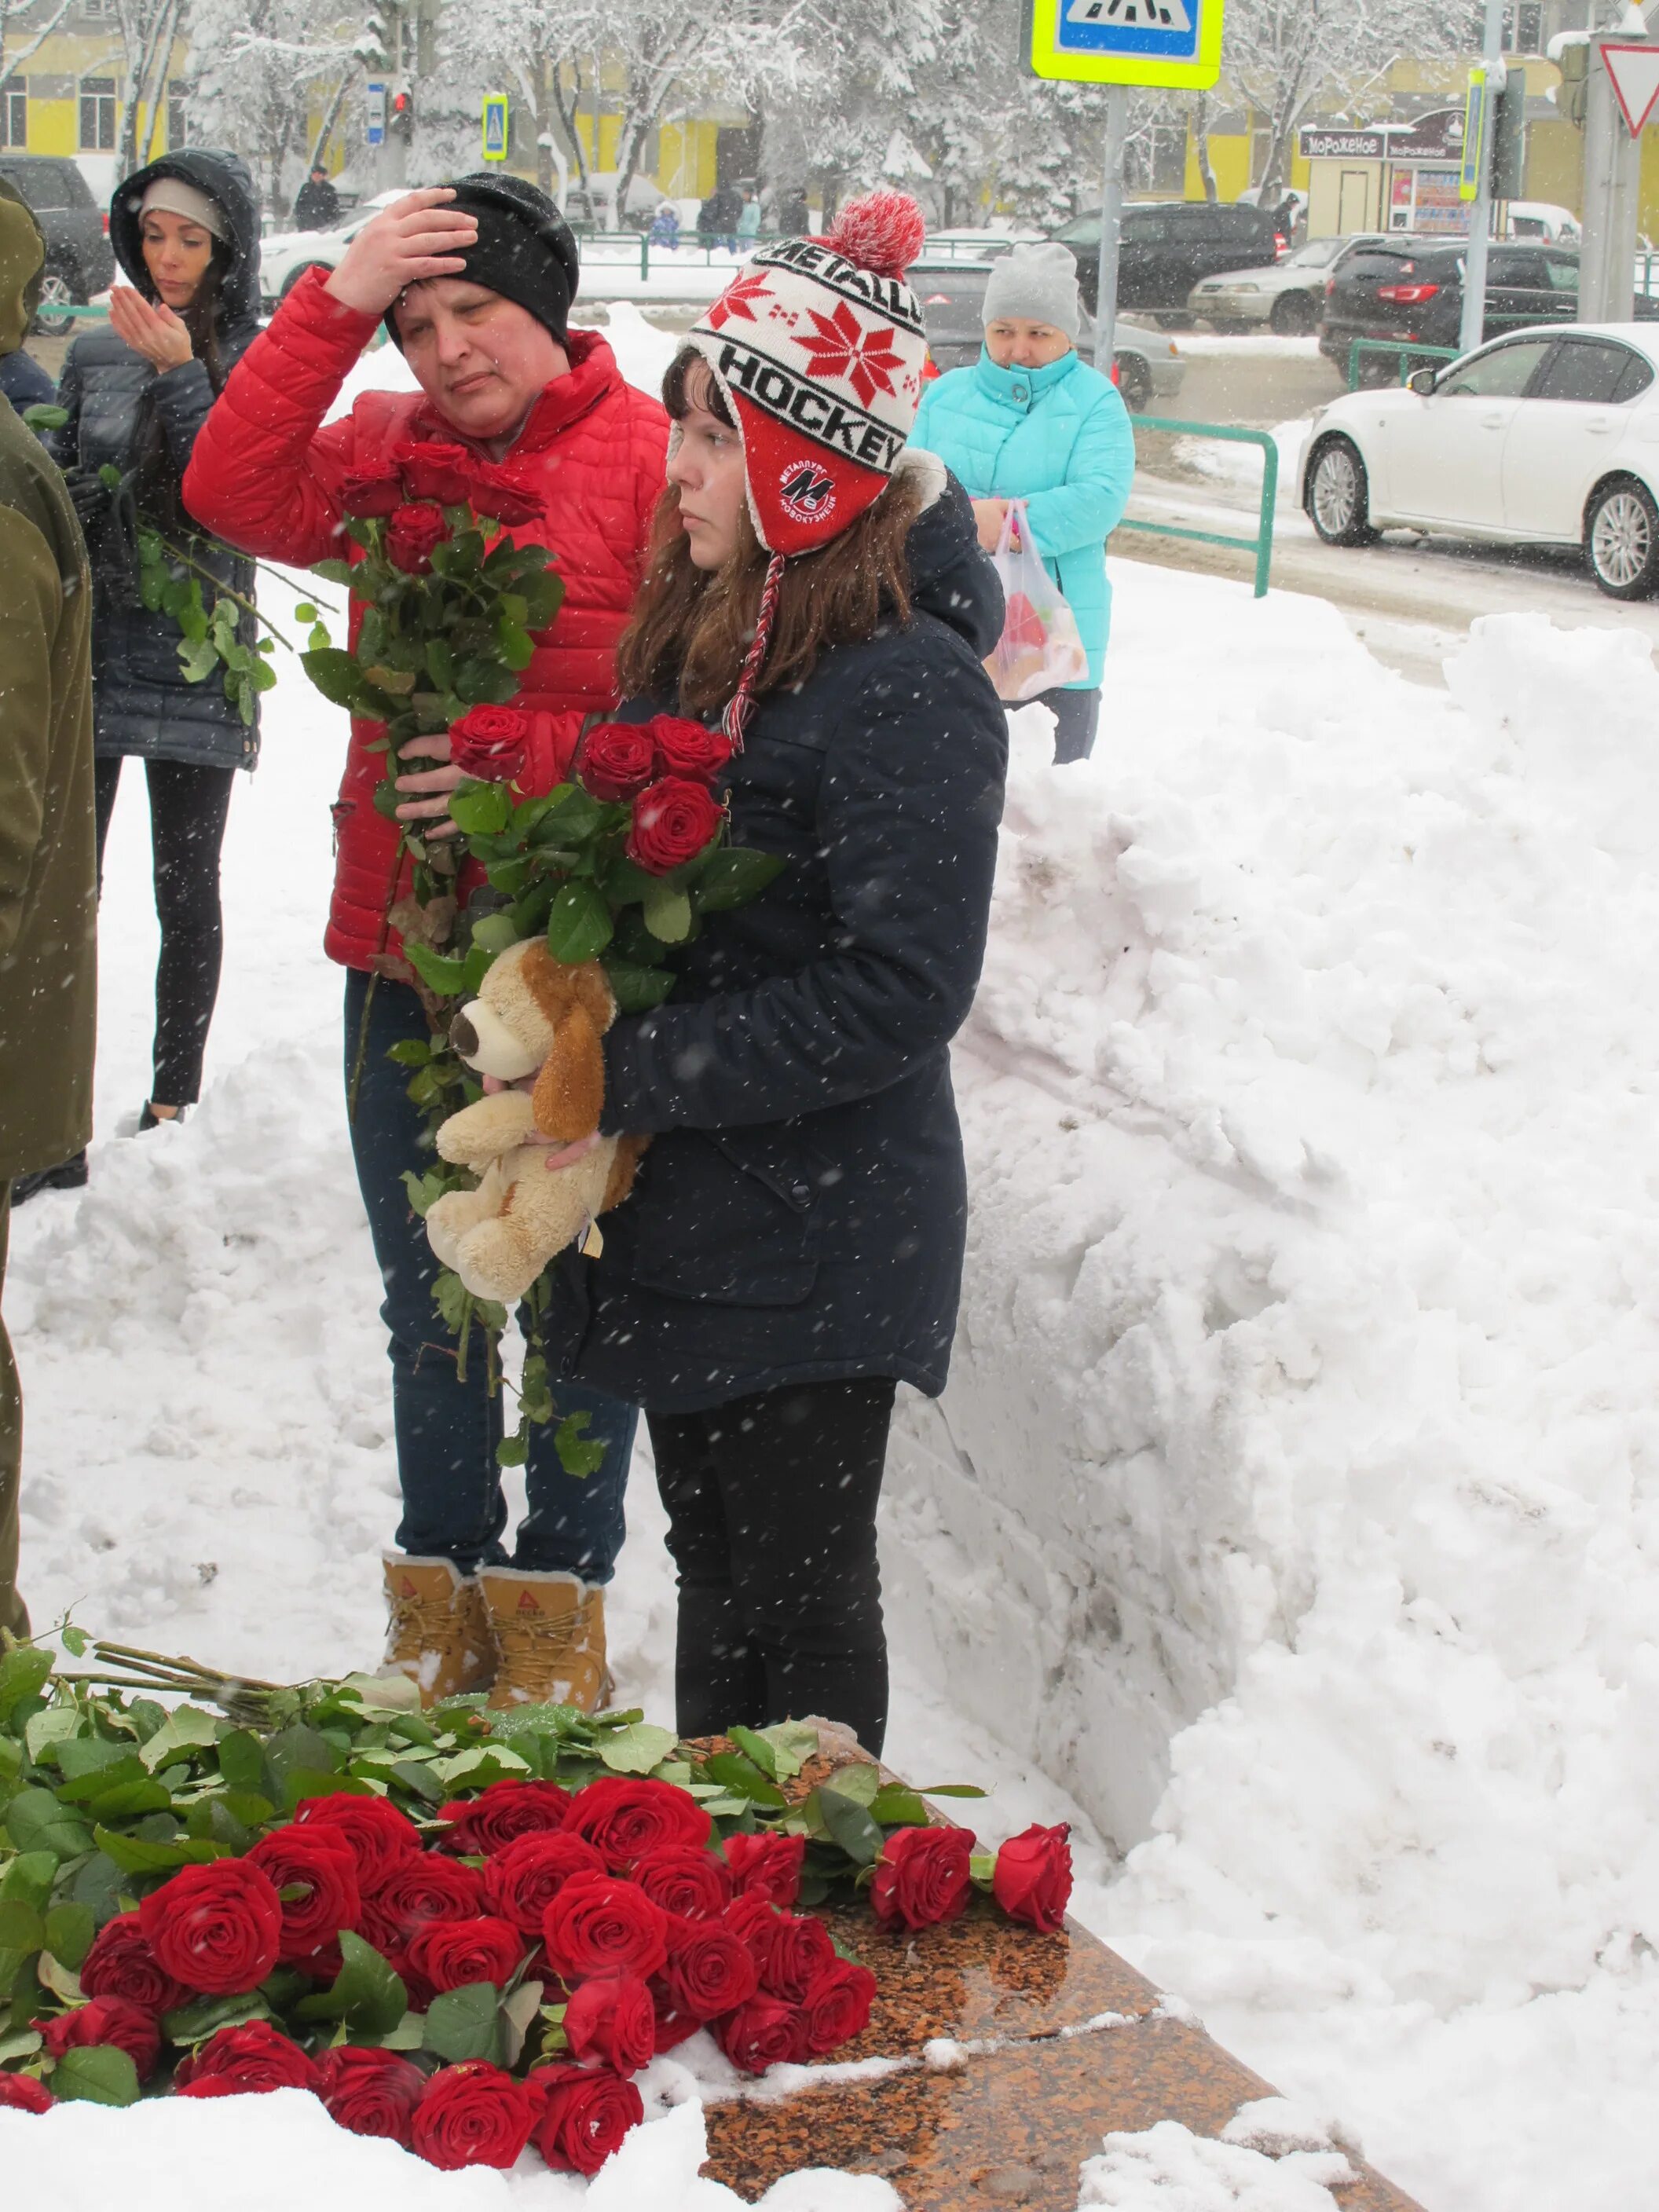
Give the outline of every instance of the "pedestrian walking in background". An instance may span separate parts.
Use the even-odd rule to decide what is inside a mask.
[[[94,1028],[95,901],[90,646],[91,592],[81,532],[61,473],[9,409],[0,408],[0,1280],[3,1280],[12,1178],[61,1161],[87,1143],[90,1132]],[[17,1589],[22,1404],[11,1345],[0,1319],[0,1629],[27,1636],[28,1619]],[[45,260],[41,234],[27,210],[10,193],[0,194],[0,360],[21,348]]]
[[[147,609],[139,596],[134,518],[153,525],[198,565],[210,611],[219,585],[252,602],[253,564],[200,538],[184,508],[179,489],[194,440],[231,368],[258,331],[259,218],[248,172],[236,155],[192,149],[149,165],[117,189],[110,212],[111,246],[128,283],[112,290],[109,322],[70,346],[57,396],[69,419],[47,441],[65,472],[86,535],[94,580],[93,651],[98,851],[100,869],[125,758],[142,759],[148,780],[160,945],[151,1087],[137,1119],[141,1131],[176,1117],[199,1097],[204,1057],[223,955],[219,861],[235,770],[255,766],[259,740],[218,681],[188,682],[180,663],[181,629],[172,615]],[[86,1182],[84,1152],[19,1184],[16,1197]],[[113,496],[100,476],[106,466],[119,471],[122,490]],[[256,639],[251,615],[238,617],[242,642]]]
[[[677,1720],[687,1735],[815,1712],[847,1723],[872,1752],[883,1744],[888,1686],[874,1527],[896,1386],[943,1389],[955,1326],[966,1225],[965,1174],[948,1048],[972,1001],[985,940],[1006,755],[1006,719],[981,665],[1001,629],[1001,593],[964,495],[934,460],[902,455],[927,350],[919,303],[902,277],[922,237],[915,203],[887,192],[847,208],[829,244],[804,240],[763,250],[694,329],[663,387],[677,433],[650,568],[617,660],[630,720],[666,709],[720,726],[736,750],[726,769],[733,842],[781,854],[787,867],[755,904],[706,917],[668,1003],[607,1032],[603,1131],[653,1134],[629,1201],[607,1216],[602,1255],[560,1261],[547,1337],[555,1367],[645,1406],[678,1579]],[[856,408],[862,459],[849,459],[828,426]]]
[[[297,194],[294,211],[295,228],[303,231],[325,231],[334,228],[341,222],[342,210],[339,194],[321,161],[314,163]]]
[[[678,209],[672,201],[665,200],[659,204],[654,214],[648,234],[648,244],[664,250],[673,251],[678,249],[680,240],[680,220]]]
[[[1095,744],[1112,599],[1103,549],[1125,510],[1134,471],[1134,434],[1115,385],[1077,355],[1080,313],[1075,258],[1063,244],[1018,246],[993,264],[983,305],[985,342],[979,362],[929,382],[910,442],[942,458],[973,498],[981,544],[994,550],[1012,500],[1021,499],[1036,550],[1074,614],[1089,665],[1085,679],[1038,696],[1056,716],[1055,762],[1086,758]]]
[[[744,251],[750,250],[759,235],[762,220],[762,205],[756,188],[752,184],[744,188],[741,209],[737,224],[737,236],[740,247]]]
[[[531,718],[529,750],[511,771],[523,792],[548,792],[568,767],[583,716],[615,701],[614,649],[638,584],[663,474],[669,423],[659,403],[628,386],[605,338],[567,326],[580,270],[576,242],[551,199],[515,176],[473,175],[399,199],[357,233],[337,269],[307,272],[242,361],[198,441],[185,489],[192,513],[234,544],[301,566],[340,551],[343,486],[380,471],[404,441],[434,441],[499,465],[540,512],[514,535],[553,550],[566,593],[555,623],[537,638],[514,703]],[[586,1413],[605,1461],[586,1480],[564,1472],[551,1424],[533,1430],[526,1474],[530,1509],[509,1562],[499,1468],[501,1407],[476,1358],[461,1380],[451,1346],[435,1345],[432,1291],[440,1267],[403,1183],[430,1144],[392,1048],[430,1030],[413,984],[386,973],[401,949],[389,912],[410,890],[410,860],[374,799],[383,775],[379,724],[355,720],[335,817],[337,870],[325,949],[345,967],[345,1052],[355,1162],[384,1285],[403,1519],[385,1568],[392,1620],[387,1659],[416,1676],[428,1698],[494,1686],[495,1701],[573,1701],[592,1710],[606,1687],[603,1595],[624,1536],[623,1497],[636,1420],[635,1407],[601,1389],[567,1384],[556,1392],[560,1416]],[[400,817],[430,836],[447,834],[448,796],[460,779],[447,734],[411,743]],[[368,392],[340,421],[321,427],[340,387],[383,319],[421,386],[417,393]],[[459,878],[463,900],[482,877],[471,866]]]
[[[805,189],[797,187],[781,198],[777,212],[777,230],[785,238],[805,236],[812,228],[811,216]]]

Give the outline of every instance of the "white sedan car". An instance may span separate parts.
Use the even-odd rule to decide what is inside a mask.
[[[1315,416],[1303,465],[1302,501],[1322,539],[1337,545],[1363,544],[1389,527],[1443,532],[1504,544],[1581,545],[1597,585],[1619,599],[1646,598],[1659,589],[1659,328],[1637,324],[1535,326],[1510,332],[1449,364],[1417,371],[1404,387],[1350,392]]]

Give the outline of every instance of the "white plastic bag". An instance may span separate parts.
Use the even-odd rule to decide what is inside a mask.
[[[1009,702],[1027,701],[1049,690],[1085,681],[1089,667],[1074,615],[1033,546],[1024,500],[1009,501],[994,559],[1006,594],[1005,625],[1000,641],[985,664],[1000,698]]]

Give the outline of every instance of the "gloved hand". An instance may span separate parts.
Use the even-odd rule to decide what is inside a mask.
[[[110,509],[111,493],[96,471],[77,467],[65,472],[65,483],[84,535],[89,538]]]

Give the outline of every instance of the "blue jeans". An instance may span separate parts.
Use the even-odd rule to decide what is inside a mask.
[[[624,1497],[638,1409],[574,1381],[554,1382],[556,1416],[588,1413],[587,1437],[605,1445],[604,1465],[585,1480],[567,1474],[556,1451],[553,1425],[532,1427],[526,1471],[528,1510],[510,1556],[501,1540],[507,1515],[495,1452],[503,1431],[502,1393],[488,1394],[482,1340],[471,1346],[465,1382],[459,1380],[453,1341],[431,1300],[439,1267],[401,1180],[405,1169],[419,1171],[431,1157],[422,1115],[405,1095],[410,1072],[386,1057],[395,1042],[429,1035],[419,998],[408,986],[371,977],[350,969],[346,980],[344,1040],[348,1091],[362,1051],[350,1136],[357,1174],[386,1293],[381,1312],[389,1333],[396,1443],[404,1513],[395,1541],[409,1555],[447,1557],[467,1574],[481,1565],[574,1573],[590,1583],[608,1582],[624,1538]]]

